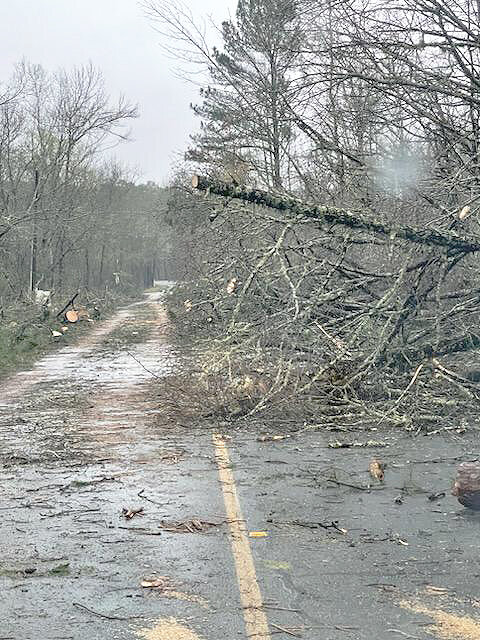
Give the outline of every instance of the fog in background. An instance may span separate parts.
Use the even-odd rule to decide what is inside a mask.
[[[14,64],[23,59],[51,70],[91,62],[104,73],[107,89],[114,99],[121,92],[132,102],[138,103],[140,116],[131,126],[131,142],[119,146],[113,151],[117,159],[135,169],[140,181],[153,180],[162,183],[167,179],[172,165],[187,146],[189,134],[199,125],[188,105],[198,99],[198,91],[195,86],[177,77],[174,69],[175,63],[163,53],[159,45],[160,37],[153,29],[138,0],[16,0],[0,0],[0,82],[5,81],[12,72]],[[211,17],[217,24],[235,13],[236,0],[196,0],[192,10],[199,19]]]

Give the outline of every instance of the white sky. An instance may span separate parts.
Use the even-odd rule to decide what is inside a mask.
[[[154,180],[163,183],[168,176],[172,164],[181,154],[188,144],[188,136],[198,125],[189,107],[190,102],[198,102],[198,88],[175,76],[175,63],[163,53],[158,44],[160,37],[152,28],[136,0],[0,0],[0,83],[8,78],[15,63],[23,59],[51,70],[91,62],[103,72],[108,90],[114,99],[121,92],[132,102],[139,105],[140,117],[131,123],[133,141],[116,148],[114,152],[117,158],[137,170],[141,181]],[[190,5],[195,16],[210,16],[218,23],[234,14],[237,0],[191,0]]]

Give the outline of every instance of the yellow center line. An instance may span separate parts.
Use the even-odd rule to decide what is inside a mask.
[[[238,498],[228,450],[224,440],[221,435],[214,435],[213,439],[217,464],[219,472],[219,477],[222,488],[226,513],[229,525],[231,546],[234,559],[244,618],[247,637],[257,640],[271,640],[267,617],[263,609],[263,602],[257,578],[249,541]]]

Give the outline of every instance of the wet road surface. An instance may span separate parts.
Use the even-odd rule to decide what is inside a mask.
[[[229,458],[222,471],[222,458],[212,437],[223,425],[204,430],[162,426],[150,392],[153,380],[176,370],[175,354],[165,339],[165,318],[159,302],[151,299],[127,308],[97,326],[74,347],[66,347],[42,359],[31,371],[15,375],[0,387],[0,588],[0,639],[31,640],[75,639],[218,640],[226,638],[384,639],[421,638],[480,639],[480,567],[478,559],[480,516],[462,508],[448,493],[459,461],[477,459],[477,431],[428,437],[396,432],[341,434],[310,430],[276,442],[258,442],[254,430],[230,430],[225,449]],[[368,463],[375,455],[387,463],[385,483],[369,489]],[[333,449],[328,444],[335,440],[378,441],[372,446]],[[121,509],[144,511],[127,520]],[[264,606],[258,607],[253,582],[257,583]],[[267,532],[267,537],[248,538],[248,531]],[[446,495],[429,501],[428,495],[444,491]],[[240,509],[236,518],[229,509]]]

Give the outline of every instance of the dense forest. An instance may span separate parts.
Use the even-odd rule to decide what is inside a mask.
[[[139,184],[134,175],[113,160],[105,161],[106,151],[128,138],[128,122],[137,115],[136,108],[121,98],[114,103],[107,94],[101,73],[90,65],[72,70],[49,73],[39,66],[23,63],[16,67],[11,78],[3,83],[0,101],[0,298],[4,303],[25,298],[34,288],[65,293],[81,288],[99,291],[106,288],[123,291],[141,290],[152,285],[154,278],[165,278],[168,268],[168,239],[162,231],[161,218],[167,192],[153,183]]]

